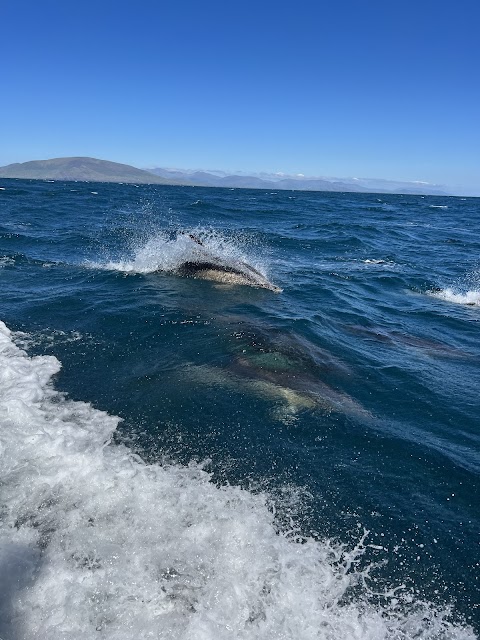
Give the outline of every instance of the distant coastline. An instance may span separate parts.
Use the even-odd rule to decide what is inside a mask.
[[[102,182],[170,185],[278,190],[345,192],[453,196],[443,186],[420,182],[407,182],[376,179],[308,177],[301,175],[267,174],[250,175],[242,173],[232,174],[219,171],[193,171],[161,168],[143,169],[120,163],[88,157],[67,157],[10,164],[0,168],[0,178]]]

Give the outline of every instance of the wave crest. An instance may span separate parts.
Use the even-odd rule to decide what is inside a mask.
[[[456,291],[451,288],[446,288],[433,291],[430,292],[430,295],[445,301],[457,304],[471,306],[480,306],[480,290],[470,290],[463,292]]]

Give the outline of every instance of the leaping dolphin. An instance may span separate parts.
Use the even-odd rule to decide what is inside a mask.
[[[179,275],[204,279],[230,284],[234,284],[247,285],[259,288],[263,288],[278,293],[282,292],[282,289],[272,283],[261,273],[253,267],[243,261],[239,260],[226,261],[208,252],[204,247],[203,243],[197,237],[192,234],[188,234],[188,237],[202,248],[196,249],[192,258],[180,264],[175,270]]]

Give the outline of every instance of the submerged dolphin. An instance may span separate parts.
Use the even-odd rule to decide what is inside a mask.
[[[232,317],[230,336],[234,338],[230,343],[230,357],[217,364],[196,366],[190,363],[185,373],[194,378],[197,383],[215,387],[223,386],[237,391],[241,389],[250,394],[275,401],[274,417],[287,424],[293,424],[301,413],[311,411],[327,414],[343,414],[364,422],[374,420],[372,414],[344,390],[345,380],[351,380],[353,373],[348,366],[304,337],[269,326],[251,325],[241,319],[236,321]]]
[[[176,273],[183,276],[200,278],[228,284],[234,284],[247,285],[259,288],[263,288],[278,293],[282,292],[282,289],[272,283],[261,273],[253,267],[240,260],[225,260],[208,252],[203,246],[203,244],[197,237],[190,234],[188,237],[202,248],[196,249],[192,257],[179,265],[175,270]]]

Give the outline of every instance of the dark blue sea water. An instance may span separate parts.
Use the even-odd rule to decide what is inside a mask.
[[[451,197],[297,192],[2,180],[0,194],[0,389],[2,492],[0,504],[0,635],[3,640],[102,638],[224,639],[475,638],[480,630],[479,587],[480,478],[480,200]],[[177,272],[199,249],[188,233],[203,241],[204,250],[224,265],[248,263],[283,292],[186,276]]]

